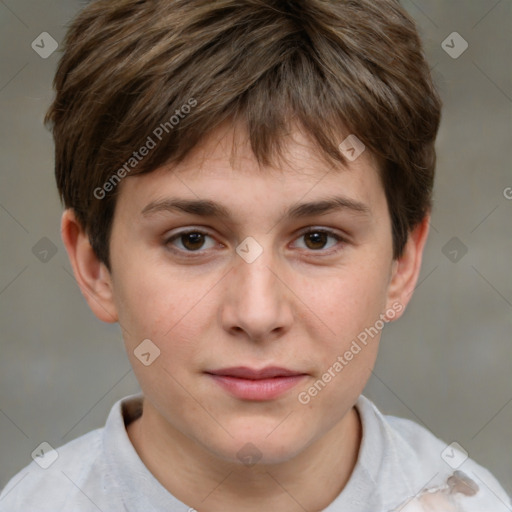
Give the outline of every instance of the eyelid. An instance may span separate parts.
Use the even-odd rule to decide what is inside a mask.
[[[314,226],[309,226],[298,231],[297,236],[300,236],[312,232],[321,232],[326,233],[335,237],[342,239],[348,239],[348,235],[341,234],[335,229],[324,226],[316,226],[312,225]]]

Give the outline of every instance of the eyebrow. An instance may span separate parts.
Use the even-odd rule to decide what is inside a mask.
[[[204,217],[216,217],[228,220],[232,219],[232,215],[229,210],[222,204],[206,199],[192,200],[177,198],[165,198],[167,199],[152,201],[140,211],[143,216],[148,216],[160,212],[170,212],[177,211]],[[366,204],[343,196],[334,196],[311,202],[301,203],[293,205],[286,211],[282,218],[287,217],[297,219],[317,215],[322,215],[337,211],[347,210],[362,216],[371,216],[371,210]]]

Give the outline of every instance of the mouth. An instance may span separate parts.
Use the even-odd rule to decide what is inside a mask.
[[[232,367],[215,370],[204,372],[223,389],[232,395],[240,399],[260,401],[271,400],[278,397],[295,386],[309,374],[280,367],[267,367],[259,370],[247,367]]]

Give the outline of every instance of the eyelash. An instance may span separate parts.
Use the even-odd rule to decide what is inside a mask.
[[[311,233],[321,233],[333,237],[337,242],[341,242],[344,246],[347,240],[334,231],[324,228],[308,228],[307,230],[300,233],[296,239],[303,237]],[[169,246],[174,241],[182,237],[192,233],[205,235],[213,238],[210,234],[199,229],[189,229],[177,233],[168,238],[164,242],[164,246]],[[196,251],[177,249],[173,247],[169,247],[170,250],[175,253],[184,254],[191,258],[199,256],[205,253],[206,251],[200,249]],[[332,248],[327,250],[321,249],[316,250],[312,249],[306,249],[307,252],[316,253],[322,253],[322,255],[327,256],[334,254],[343,249],[340,247],[333,250]]]

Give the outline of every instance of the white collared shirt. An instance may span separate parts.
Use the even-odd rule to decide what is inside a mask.
[[[453,510],[459,512],[511,512],[512,507],[510,499],[491,473],[468,458],[456,468],[451,459],[459,463],[462,455],[421,426],[409,420],[381,414],[374,404],[361,395],[356,404],[362,423],[362,440],[357,462],[349,481],[343,490],[323,512],[445,512]],[[193,512],[192,508],[177,499],[161,485],[143,463],[130,441],[125,426],[141,414],[142,398],[140,394],[126,397],[115,403],[110,412],[104,428],[94,430],[56,449],[58,456],[45,470],[34,460],[10,480],[0,495],[0,512]],[[468,487],[460,484],[461,479],[470,483]],[[471,489],[470,495],[459,490]]]

